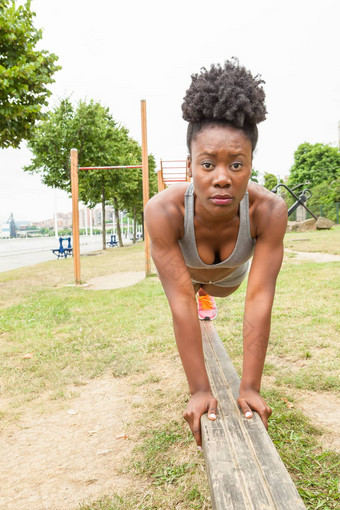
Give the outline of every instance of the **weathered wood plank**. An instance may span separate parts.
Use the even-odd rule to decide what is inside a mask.
[[[226,351],[212,323],[202,321],[201,325],[203,345],[206,365],[212,389],[218,401],[218,415],[216,421],[210,421],[205,414],[201,419],[203,448],[212,501],[214,510],[301,510],[305,507],[260,418],[256,412],[251,420],[245,418],[238,407],[237,402],[240,380]]]

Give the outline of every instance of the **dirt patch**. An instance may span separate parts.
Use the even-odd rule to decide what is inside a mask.
[[[18,426],[7,429],[0,435],[0,449],[1,453],[0,474],[1,483],[0,508],[4,510],[14,510],[30,508],[32,510],[62,510],[74,508],[81,502],[91,500],[107,492],[118,491],[132,483],[128,476],[120,472],[123,461],[129,454],[134,446],[133,441],[125,437],[127,424],[131,419],[131,393],[126,381],[114,379],[94,380],[83,387],[73,388],[81,395],[70,402],[70,408],[46,415],[40,415],[38,410],[29,411]]]
[[[87,281],[87,285],[85,288],[89,290],[105,290],[116,289],[131,286],[141,281],[145,278],[145,271],[138,271],[136,272],[120,272],[94,278]]]
[[[296,260],[308,260],[313,262],[322,263],[340,261],[340,255],[337,255],[319,252],[301,252],[288,249],[285,249],[286,252],[291,253],[295,255],[294,258]]]
[[[330,449],[340,453],[340,398],[332,393],[328,393],[302,392],[296,400],[296,407],[300,408],[305,415],[309,417],[315,426],[319,426],[325,431],[320,438],[320,440],[325,449]]]

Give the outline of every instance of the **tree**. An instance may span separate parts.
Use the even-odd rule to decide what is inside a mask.
[[[44,50],[38,50],[34,48],[42,36],[42,31],[37,29],[33,25],[33,19],[35,15],[30,9],[30,0],[26,1],[25,5],[16,8],[14,0],[2,0],[0,6],[0,140],[0,147],[5,148],[11,146],[17,148],[22,140],[31,138],[34,131],[35,122],[42,118],[42,109],[51,93],[45,86],[54,82],[53,74],[62,67],[56,65],[57,56]]]
[[[137,218],[143,225],[143,194],[142,169],[129,169],[119,174],[120,180],[120,185],[112,189],[111,202],[114,207],[117,216],[119,210],[125,210],[133,220],[134,229],[133,242],[136,242],[136,232]],[[134,140],[130,138],[126,149],[129,159],[129,164],[134,165],[140,164],[142,157],[142,151],[140,145]],[[153,154],[148,156],[149,178],[149,192],[150,198],[158,192],[157,175],[155,172],[156,164]]]
[[[252,170],[250,180],[254,182],[258,183],[259,171],[256,171],[253,167]]]
[[[78,161],[80,166],[119,166],[141,164],[141,149],[137,142],[130,138],[128,130],[113,119],[108,109],[99,103],[80,101],[75,109],[68,98],[61,100],[55,109],[46,114],[46,118],[38,123],[34,137],[27,143],[33,154],[32,163],[23,169],[33,173],[40,173],[42,180],[46,185],[62,189],[70,193],[71,189],[70,178],[70,148],[78,148]],[[103,249],[106,249],[105,214],[105,203],[114,203],[114,196],[119,203],[119,194],[126,184],[128,175],[131,183],[139,178],[140,170],[94,170],[79,172],[79,198],[92,209],[97,203],[102,203]],[[119,221],[117,221],[118,234],[122,244],[122,239],[119,228]],[[119,213],[116,209],[116,219]]]
[[[319,184],[312,188],[312,196],[308,201],[308,205],[315,214],[319,214],[322,206],[322,215],[327,217],[329,219],[336,221],[336,208],[335,204],[340,202],[340,178],[335,180],[330,183],[326,182]]]
[[[291,169],[288,184],[290,186],[309,181],[309,187],[312,188],[317,185],[325,182],[329,183],[340,177],[340,153],[338,149],[329,145],[318,143],[313,145],[308,143],[303,143],[296,149],[294,156],[294,163]]]
[[[264,187],[269,190],[271,190],[276,186],[278,182],[277,178],[274,174],[265,172],[264,175]]]
[[[70,173],[70,149],[77,146],[78,140],[73,127],[73,121],[75,114],[73,107],[69,99],[67,98],[61,100],[56,108],[52,111],[46,113],[44,120],[39,122],[32,139],[28,141],[28,147],[31,151],[33,155],[30,165],[24,167],[24,170],[31,173],[37,173],[41,175],[42,181],[46,186],[62,189],[70,193],[71,192]]]

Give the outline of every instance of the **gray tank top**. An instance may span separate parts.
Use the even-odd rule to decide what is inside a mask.
[[[198,253],[195,237],[194,222],[194,192],[193,183],[190,183],[185,194],[185,207],[184,230],[184,235],[182,239],[179,239],[179,244],[187,266],[191,268],[199,269],[204,268],[234,268],[238,267],[250,259],[253,253],[256,241],[251,236],[249,218],[249,202],[248,191],[240,202],[239,211],[240,220],[237,240],[233,251],[227,259],[215,264],[205,264],[201,259]]]

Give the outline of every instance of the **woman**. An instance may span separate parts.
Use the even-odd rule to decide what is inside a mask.
[[[283,200],[255,183],[250,182],[253,152],[257,142],[257,123],[265,119],[264,91],[260,85],[264,82],[251,74],[235,60],[226,62],[224,67],[213,65],[210,70],[202,69],[200,75],[193,75],[182,106],[183,118],[189,122],[187,135],[189,172],[193,182],[173,185],[150,200],[145,211],[146,221],[151,240],[152,255],[171,309],[177,346],[188,381],[191,397],[184,414],[198,445],[201,445],[200,417],[207,412],[210,419],[216,419],[217,402],[212,394],[204,362],[199,319],[213,320],[216,316],[216,306],[213,296],[224,297],[234,293],[248,273],[249,258],[253,257],[246,291],[243,334],[243,366],[238,403],[246,418],[251,418],[254,410],[258,412],[267,429],[271,410],[259,393],[270,329],[271,311],[274,297],[276,280],[283,258],[283,241],[287,220],[287,210]]]

